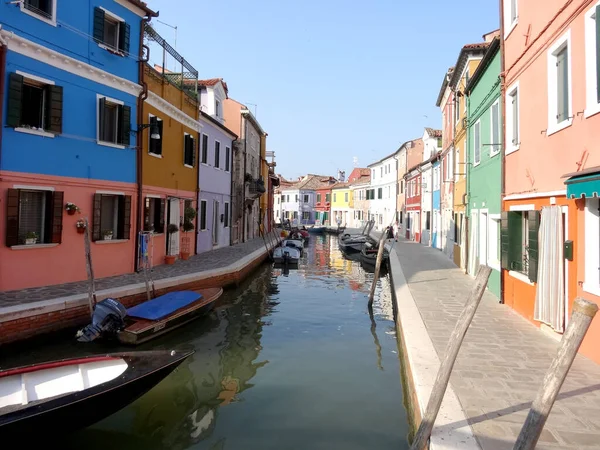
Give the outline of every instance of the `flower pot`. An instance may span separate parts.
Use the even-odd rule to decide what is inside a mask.
[[[77,212],[76,211],[75,209],[70,209],[68,210],[67,211],[68,215],[73,215]]]
[[[30,245],[38,243],[37,242],[37,238],[26,238],[25,243],[26,245]]]
[[[112,240],[113,236],[112,234],[110,235],[104,235],[103,238],[105,240]]]
[[[166,255],[165,258],[165,264],[170,265],[174,264],[176,259],[176,256],[172,255]]]
[[[181,252],[180,255],[181,259],[184,260],[188,260],[190,256],[190,253],[188,252]]]
[[[80,234],[84,234],[86,229],[81,227],[77,227],[77,232]]]

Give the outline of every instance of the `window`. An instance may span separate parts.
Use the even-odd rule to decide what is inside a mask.
[[[326,203],[330,203],[331,199],[331,195],[330,193],[326,193],[325,199]]]
[[[349,193],[345,192],[347,193],[344,193],[344,200],[347,204],[349,200]]]
[[[490,116],[491,124],[491,130],[490,134],[491,138],[490,156],[493,156],[499,154],[501,148],[500,131],[500,120],[499,99],[491,105],[491,118]]]
[[[93,204],[93,217],[92,240],[97,241],[111,239],[130,239],[131,217],[131,196],[114,194],[104,194],[98,193],[94,195]]]
[[[382,188],[378,188],[378,197],[376,198],[381,199],[383,198],[383,190]]]
[[[110,144],[120,146],[128,146],[130,143],[131,107],[125,106],[123,102],[98,95],[98,133],[97,138],[99,143],[104,144]]]
[[[224,226],[225,228],[229,227],[230,219],[229,202],[225,202],[224,205]],[[277,211],[277,216],[279,216],[279,211]]]
[[[305,194],[303,196],[303,201],[304,203],[308,203],[309,201],[309,195]]]
[[[531,211],[506,211],[502,212],[501,221],[501,250],[502,268],[507,270],[519,272],[527,275],[531,282],[537,282],[538,236],[540,224],[540,211]]]
[[[572,124],[571,89],[571,61],[570,30],[552,45],[548,51],[548,128],[546,132],[547,136]]]
[[[400,193],[403,193],[404,191],[404,182],[402,179],[400,182]]]
[[[306,211],[302,213],[302,220],[309,220],[310,218],[310,213],[307,211]]]
[[[155,233],[164,233],[165,221],[165,206],[166,202],[165,199],[146,197],[145,201],[144,220],[144,231],[152,231]]]
[[[298,211],[294,211],[293,214],[293,219],[296,220],[298,219]]]
[[[446,160],[446,180],[452,181],[450,180],[452,180],[454,176],[453,171],[454,166],[453,163],[453,153],[452,149],[447,153]]]
[[[585,118],[600,112],[600,2],[596,2],[594,6],[585,13],[585,47],[586,69],[586,103]]]
[[[511,32],[517,24],[518,20],[518,0],[504,0],[504,16],[505,28],[504,37],[506,38]]]
[[[375,179],[376,175],[376,172],[374,168],[372,171],[372,179]]]
[[[333,201],[336,202],[337,201],[336,196],[337,198],[337,194],[335,192],[333,195]]]
[[[215,152],[214,157],[214,166],[215,168],[219,168],[220,166],[220,143],[219,141],[215,141],[215,145],[214,148]]]
[[[481,160],[481,125],[480,121],[477,121],[474,126],[474,165],[480,164]]]
[[[460,149],[456,149],[455,156],[455,165],[454,172],[455,180],[458,180],[461,172],[460,171]]]
[[[320,204],[321,202],[321,195],[319,192],[316,197],[317,204]]]
[[[380,167],[380,176],[383,177],[383,167],[384,166]]]
[[[56,0],[25,0],[20,3],[20,10],[27,14],[35,17],[39,19],[52,25],[56,25]]]
[[[207,201],[205,200],[201,200],[200,203],[200,230],[205,231],[207,230],[206,225],[207,227]]]
[[[431,212],[426,210],[426,221],[425,228],[426,230],[430,230],[430,229]]]
[[[221,117],[221,104],[219,100],[215,100],[215,115],[218,119],[219,118]]]
[[[295,196],[295,202],[297,203],[299,200],[299,196],[297,193]]]
[[[195,141],[194,137],[188,133],[184,133],[184,165],[188,167],[194,167],[196,162]]]
[[[231,151],[230,147],[225,147],[225,171],[229,172],[230,170],[230,157]]]
[[[507,91],[506,106],[506,137],[507,135],[506,150],[507,154],[512,152],[518,150],[520,143],[520,126],[519,122],[520,116],[519,91],[519,85],[518,82]]]
[[[201,163],[206,164],[208,164],[208,137],[205,133],[202,136],[202,142],[201,159]]]
[[[401,210],[399,213],[399,223],[402,224],[403,222],[403,213]]]
[[[460,119],[460,96],[456,95],[455,96],[455,109],[454,113],[455,117],[455,122],[457,125]]]
[[[6,246],[9,247],[26,244],[42,244],[61,243],[62,233],[62,222],[64,203],[64,193],[47,190],[8,189],[6,224]]]
[[[149,153],[153,155],[162,156],[163,127],[163,123],[162,119],[152,115],[149,116],[150,125],[153,127],[155,124],[158,129],[160,137],[159,139],[153,139],[149,138]],[[150,137],[150,128],[148,134]]]
[[[598,198],[588,198],[585,202],[585,217],[584,221],[585,231],[585,253],[584,279],[583,288],[585,291],[595,295],[600,295],[600,254],[599,250],[600,230],[600,202]]]
[[[456,213],[454,215],[454,239],[455,243],[460,245],[460,239],[459,220],[459,215],[460,214]]]
[[[9,75],[7,118],[7,126],[20,129],[19,131],[26,129],[34,132],[60,134],[62,129],[63,87],[55,85],[53,81],[40,78],[32,75],[28,75],[18,72],[14,72]]]
[[[93,38],[99,45],[105,47],[110,50],[122,54],[128,54],[130,49],[130,26],[124,20],[100,7],[94,7],[94,21]]]

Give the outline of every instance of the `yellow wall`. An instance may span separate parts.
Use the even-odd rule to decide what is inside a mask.
[[[353,194],[350,188],[345,189],[333,189],[331,199],[331,209],[340,208],[350,208],[350,204],[353,203]],[[345,194],[348,193],[348,202],[345,201]]]

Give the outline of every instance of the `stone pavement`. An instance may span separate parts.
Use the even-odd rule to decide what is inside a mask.
[[[265,246],[263,238],[259,237],[241,244],[217,249],[192,256],[189,260],[178,260],[174,265],[161,265],[154,267],[151,271],[152,279],[157,280],[195,273],[227,266],[239,260],[260,248]],[[50,286],[11,291],[0,292],[0,308],[41,301],[53,299],[78,294],[86,294],[88,287],[87,280],[83,281]],[[144,282],[143,273],[132,273],[122,275],[96,279],[96,291],[111,288],[115,288]]]
[[[483,450],[512,449],[533,400],[558,347],[558,343],[509,308],[499,303],[496,297],[486,292],[464,341],[454,368],[451,382],[476,437]],[[396,253],[410,289],[438,355],[442,360],[449,338],[475,280],[459,269],[440,251],[411,242],[401,240],[395,244]],[[600,449],[600,365],[578,355],[558,396],[536,449]]]

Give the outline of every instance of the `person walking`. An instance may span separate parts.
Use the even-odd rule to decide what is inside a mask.
[[[398,240],[398,223],[396,220],[393,225],[393,230],[394,238],[397,243]]]

